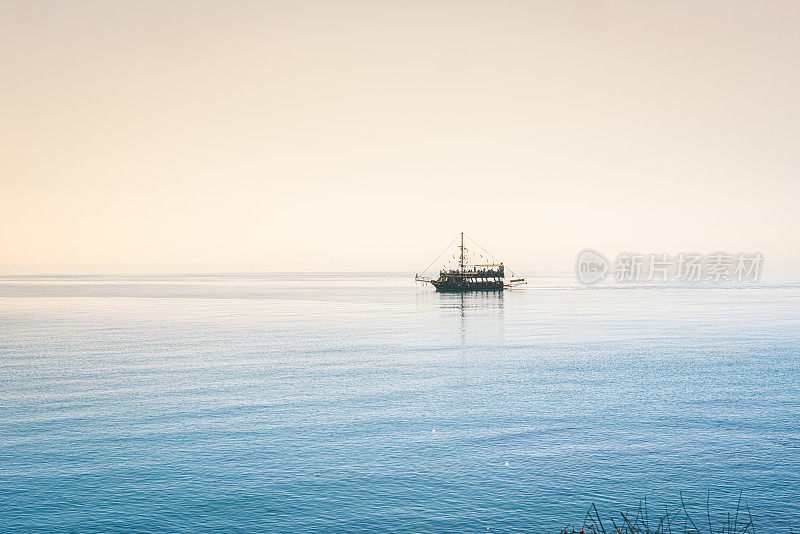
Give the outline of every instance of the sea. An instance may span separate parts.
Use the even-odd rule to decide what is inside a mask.
[[[800,282],[783,280],[735,284],[579,284],[569,272],[532,272],[525,287],[498,293],[440,294],[414,282],[412,273],[201,273],[153,274],[9,274],[0,277],[0,532],[156,532],[381,533],[557,532],[566,526],[580,528],[590,508],[615,520],[645,503],[651,518],[684,502],[705,533],[708,516],[717,529],[740,504],[740,517],[752,517],[757,531],[788,532],[800,526]]]

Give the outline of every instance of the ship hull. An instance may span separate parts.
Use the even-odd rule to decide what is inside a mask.
[[[501,291],[504,289],[504,285],[502,281],[470,282],[445,282],[437,280],[431,280],[430,282],[438,292],[457,292],[455,293],[478,291]]]

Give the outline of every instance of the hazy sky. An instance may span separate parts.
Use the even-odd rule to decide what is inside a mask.
[[[543,2],[379,2],[0,1],[0,264],[201,262],[345,266],[364,262],[424,267],[460,229],[510,263],[569,262],[586,246],[606,252],[760,251],[768,258],[800,258],[800,2],[717,2]]]

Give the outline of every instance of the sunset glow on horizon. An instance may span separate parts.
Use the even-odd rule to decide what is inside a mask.
[[[0,180],[0,264],[203,263],[424,265],[460,230],[520,265],[559,261],[568,267],[578,250],[661,252],[762,252],[766,258],[800,259],[798,120],[800,116],[800,5],[794,2],[402,2],[168,2],[1,2],[0,7],[0,114]]]

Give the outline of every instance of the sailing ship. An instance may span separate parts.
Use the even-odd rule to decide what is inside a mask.
[[[425,277],[424,273],[415,275],[415,281],[433,285],[436,291],[445,292],[494,291],[501,291],[525,283],[525,278],[513,278],[513,274],[508,283],[505,282],[506,269],[503,263],[496,260],[492,263],[470,264],[466,253],[468,249],[464,246],[464,233],[460,232],[460,240],[458,262],[457,266],[451,269],[443,268],[436,279]],[[476,244],[482,251],[487,252],[483,248]],[[446,251],[450,249],[451,243]]]

